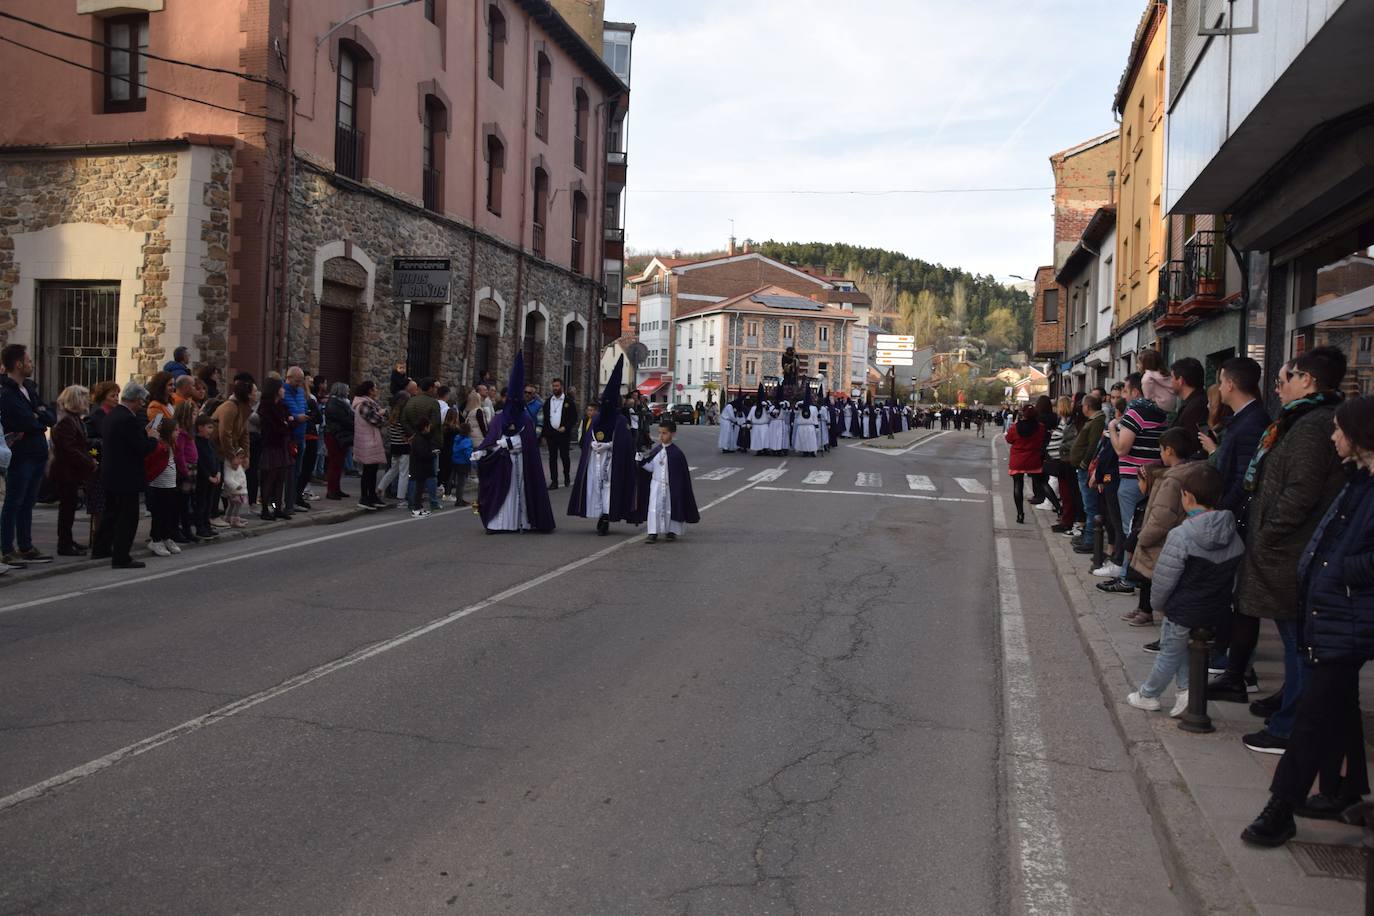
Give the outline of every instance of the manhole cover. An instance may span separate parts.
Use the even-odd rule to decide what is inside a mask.
[[[1365,860],[1362,848],[1357,846],[1342,846],[1291,841],[1287,845],[1303,870],[1308,876],[1337,878],[1355,880],[1363,880],[1365,873]]]

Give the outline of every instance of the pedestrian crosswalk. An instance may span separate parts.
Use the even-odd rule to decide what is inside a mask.
[[[846,473],[842,476],[831,470],[811,470],[804,467],[768,467],[755,470],[736,466],[727,466],[703,470],[693,475],[698,481],[723,481],[745,471],[752,471],[745,479],[756,486],[793,481],[785,487],[760,487],[766,490],[801,492],[847,493],[859,495],[892,491],[883,495],[904,494],[904,498],[917,500],[926,499],[966,502],[983,502],[989,492],[986,484],[974,478],[962,477],[939,478],[920,474],[899,475],[875,471],[855,472],[852,478]],[[834,486],[840,489],[823,489]]]

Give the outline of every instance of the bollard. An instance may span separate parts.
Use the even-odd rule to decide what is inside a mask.
[[[1208,733],[1216,731],[1206,710],[1206,694],[1208,674],[1207,667],[1213,632],[1210,628],[1196,627],[1190,629],[1188,645],[1189,683],[1189,695],[1187,709],[1180,718],[1178,729],[1196,733]]]
[[[1098,569],[1105,563],[1105,545],[1104,518],[1100,514],[1094,516],[1093,527],[1093,568]]]

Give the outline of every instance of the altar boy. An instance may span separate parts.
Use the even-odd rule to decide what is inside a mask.
[[[637,512],[648,525],[648,544],[657,543],[660,533],[673,542],[684,529],[684,524],[699,523],[699,513],[695,502],[687,460],[681,449],[673,444],[677,425],[669,418],[660,422],[658,443],[641,463]]]

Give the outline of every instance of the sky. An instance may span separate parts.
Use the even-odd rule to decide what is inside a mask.
[[[896,250],[913,257],[1011,281],[1052,260],[1051,154],[1115,128],[1111,104],[1145,0],[727,0],[606,0],[606,20],[635,22],[628,131],[627,244],[636,251],[723,249],[733,227],[738,239],[845,242]],[[1042,190],[920,194],[879,191],[1032,188]],[[797,190],[866,193],[814,194],[770,193]]]

